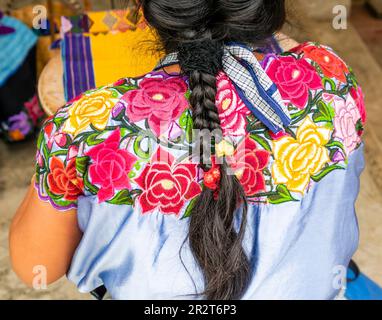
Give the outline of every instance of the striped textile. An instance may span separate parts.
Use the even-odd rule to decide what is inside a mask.
[[[65,96],[68,101],[72,99],[81,93],[95,87],[96,85],[94,75],[90,38],[82,34],[69,33],[65,34],[61,52],[64,63],[64,82]]]

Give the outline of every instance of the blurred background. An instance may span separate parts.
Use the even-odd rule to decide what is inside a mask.
[[[4,13],[0,18],[0,240],[0,299],[90,299],[89,295],[79,294],[74,286],[64,279],[45,290],[37,291],[25,287],[10,269],[8,251],[8,230],[11,219],[29,184],[34,171],[34,160],[36,140],[36,132],[42,120],[77,94],[92,87],[106,84],[123,76],[133,76],[151,70],[161,53],[151,51],[144,43],[138,50],[133,46],[137,39],[153,39],[140,15],[135,13],[136,1],[120,0],[47,1],[27,0],[0,0],[0,11]],[[284,27],[281,44],[284,48],[293,47],[297,42],[316,41],[332,47],[353,68],[364,91],[368,116],[367,129],[365,134],[367,167],[363,175],[360,197],[357,206],[361,237],[360,247],[354,259],[364,273],[382,285],[382,165],[382,56],[382,0],[288,0],[289,23]]]

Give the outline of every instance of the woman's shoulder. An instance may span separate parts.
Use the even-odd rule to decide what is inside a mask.
[[[279,54],[270,53],[263,56],[261,63],[267,74],[277,86],[283,99],[287,106],[292,122],[285,132],[275,135],[268,132],[248,127],[252,138],[260,142],[271,154],[269,181],[266,187],[278,186],[273,190],[266,191],[279,193],[278,200],[283,202],[282,195],[286,194],[291,198],[290,193],[298,193],[304,195],[312,185],[312,182],[318,183],[334,171],[345,169],[352,153],[359,148],[362,142],[361,138],[366,118],[363,93],[352,70],[331,48],[316,43],[308,42],[283,53]]]
[[[41,131],[38,141],[36,185],[42,199],[49,200],[56,208],[65,210],[76,207],[79,196],[96,196],[99,202],[107,202],[113,204],[133,204],[133,199],[142,193],[142,187],[136,185],[143,181],[138,179],[146,165],[154,162],[153,157],[158,148],[156,141],[160,135],[164,146],[160,151],[167,150],[169,162],[173,161],[177,149],[170,148],[176,144],[187,128],[192,129],[190,125],[191,116],[188,111],[188,86],[185,80],[178,76],[173,76],[160,72],[153,72],[138,78],[123,78],[112,84],[88,91],[69,102],[46,121]],[[196,173],[196,169],[191,171]]]

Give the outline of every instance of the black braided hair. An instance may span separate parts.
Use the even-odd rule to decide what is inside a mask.
[[[225,41],[237,41],[253,44],[263,42],[282,26],[285,20],[285,9],[284,0],[140,0],[144,15],[149,24],[157,31],[162,45],[167,53],[178,51],[179,62],[181,69],[189,78],[191,92],[190,101],[193,113],[194,129],[216,131],[221,140],[222,130],[216,100],[217,89],[216,76],[222,69],[223,45]],[[199,293],[207,299],[216,300],[240,299],[245,292],[252,276],[249,260],[242,245],[247,219],[247,203],[245,193],[237,178],[229,173],[227,163],[223,160],[218,198],[213,190],[205,188],[194,205],[190,219],[188,237],[190,248],[202,272],[205,282],[204,292]],[[200,136],[201,166],[206,172],[209,167],[203,161],[204,150],[213,149],[213,144],[220,141],[206,139]],[[240,228],[235,228],[236,217],[241,220]]]

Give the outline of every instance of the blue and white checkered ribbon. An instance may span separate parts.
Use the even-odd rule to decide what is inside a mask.
[[[240,97],[246,105],[249,110],[266,126],[273,132],[277,133],[284,130],[290,124],[291,120],[288,110],[275,83],[269,77],[266,73],[253,53],[253,49],[244,45],[235,43],[231,43],[224,46],[223,66],[223,70],[231,80],[235,86]],[[178,62],[177,53],[171,53],[161,60],[156,70]]]

